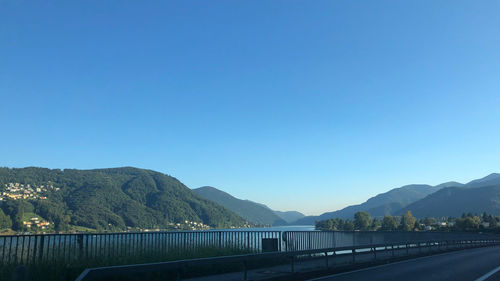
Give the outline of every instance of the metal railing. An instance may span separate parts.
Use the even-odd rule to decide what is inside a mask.
[[[129,233],[77,234],[53,234],[31,235],[18,235],[0,236],[0,265],[13,264],[33,264],[45,262],[76,262],[81,260],[102,259],[110,259],[118,257],[143,256],[149,256],[161,255],[173,251],[195,251],[200,248],[239,249],[254,253],[262,252],[262,239],[269,238],[281,239],[282,232],[278,231],[187,231],[185,232],[151,232]],[[279,250],[281,250],[281,243],[279,243]]]
[[[422,253],[422,248],[427,248],[430,254],[433,248],[441,251],[488,246],[500,245],[500,237],[490,236],[469,240],[442,240],[442,239],[422,241],[407,241],[404,243],[401,241],[391,243],[373,244],[355,245],[339,247],[315,249],[277,252],[253,254],[184,260],[143,264],[103,267],[86,269],[75,281],[82,281],[105,280],[106,278],[141,273],[173,271],[177,271],[177,280],[181,280],[182,276],[182,269],[192,266],[211,265],[222,263],[240,263],[243,265],[242,276],[242,280],[248,280],[248,262],[254,260],[262,260],[280,258],[287,258],[290,262],[290,273],[295,273],[295,265],[299,257],[309,256],[310,257],[315,255],[317,259],[324,259],[326,269],[330,268],[329,258],[330,259],[344,255],[348,255],[352,256],[352,265],[358,263],[356,256],[363,254],[372,254],[372,260],[377,260],[377,256],[382,252],[388,252],[390,253],[387,259],[395,258],[395,250],[402,251],[404,256],[409,256]],[[418,249],[416,253],[411,253],[412,250]]]
[[[263,239],[274,239],[275,245],[272,251],[284,252],[370,245],[377,244],[401,244],[434,241],[445,241],[488,240],[493,235],[468,233],[424,232],[367,232],[317,231],[245,231],[236,230],[234,231],[201,231],[167,232],[114,233],[92,234],[60,234],[0,236],[0,265],[24,264],[26,265],[47,262],[63,262],[68,263],[98,259],[102,260],[126,257],[150,257],[158,256],[160,260],[162,256],[172,251],[193,252],[203,248],[234,249],[240,249],[248,253],[263,253]]]
[[[375,232],[371,231],[287,231],[283,233],[283,249],[286,251],[309,250],[327,248],[370,245],[377,244],[396,244],[398,243],[405,244],[410,241],[414,243],[430,241],[444,241],[488,239],[495,236],[489,234],[450,232],[410,232],[394,231],[390,232],[380,231]]]

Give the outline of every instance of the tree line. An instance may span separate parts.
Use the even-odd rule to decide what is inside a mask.
[[[500,216],[495,216],[490,214],[484,213],[480,215],[470,213],[464,214],[459,218],[448,217],[446,218],[435,218],[427,217],[422,219],[418,219],[413,216],[411,211],[407,211],[404,215],[399,217],[387,215],[380,219],[376,218],[372,218],[368,212],[358,212],[354,214],[353,220],[338,218],[316,221],[315,226],[317,230],[342,231],[479,231],[500,233]]]

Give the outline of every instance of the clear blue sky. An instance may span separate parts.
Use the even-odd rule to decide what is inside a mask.
[[[175,176],[191,188],[210,184],[239,197],[261,202],[280,210],[297,210],[310,214],[332,211],[401,185],[412,183],[436,184],[451,180],[466,182],[500,170],[500,1],[233,1],[0,1],[0,95],[1,105],[0,166],[16,167],[39,166],[54,168],[88,168],[132,166],[156,170]]]

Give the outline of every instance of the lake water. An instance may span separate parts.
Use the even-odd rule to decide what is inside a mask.
[[[314,231],[316,226],[312,225],[297,225],[295,226],[283,226],[267,227],[249,228],[229,229],[214,229],[214,231],[283,231],[281,232],[288,231]]]

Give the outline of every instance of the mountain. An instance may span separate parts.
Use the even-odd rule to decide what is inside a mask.
[[[216,188],[208,186],[205,186],[192,190],[200,196],[206,199],[221,205],[237,214],[252,223],[264,225],[283,225],[287,222],[281,218],[265,205],[246,200],[236,198],[231,195]]]
[[[449,187],[460,187],[465,185],[463,184],[458,182],[452,181],[444,183],[434,186],[439,189]]]
[[[292,223],[294,224],[305,225],[313,225],[315,221],[333,218],[337,218],[352,219],[355,213],[359,211],[367,211],[374,217],[379,217],[391,214],[397,211],[411,203],[423,198],[428,195],[442,188],[439,185],[434,187],[429,185],[419,185],[415,184],[413,185],[408,185],[398,188],[393,189],[387,192],[379,194],[358,205],[352,205],[337,211],[325,213],[319,216],[307,216]]]
[[[291,223],[300,219],[304,217],[305,217],[305,215],[297,211],[276,211],[276,210],[273,212],[288,223]]]
[[[441,210],[448,210],[454,214],[460,208],[469,207],[467,204],[462,206],[453,206],[454,203],[446,200],[455,200],[455,197],[446,199],[442,194],[437,192],[447,190],[455,194],[463,194],[461,190],[472,189],[489,186],[500,185],[500,173],[493,173],[485,177],[472,181],[466,184],[452,181],[433,186],[427,185],[409,185],[394,189],[371,198],[362,204],[349,206],[343,209],[337,211],[325,213],[319,216],[306,216],[292,223],[292,224],[307,225],[314,224],[315,221],[336,218],[352,219],[355,213],[359,211],[367,211],[374,217],[378,217],[386,215],[399,215],[410,208],[416,208],[417,215],[428,213],[441,214]],[[428,196],[432,200],[438,200],[432,196],[436,195],[442,196],[442,201],[427,212],[423,211],[420,206],[426,206],[431,203],[427,200]],[[486,199],[482,194],[483,190],[475,190],[465,192],[473,197],[475,200]],[[496,210],[495,201],[485,201],[484,211],[492,210]],[[481,209],[473,206],[469,208],[477,210]],[[440,210],[437,208],[439,204],[442,205]],[[479,201],[473,204],[480,205]],[[449,209],[444,208],[449,205]]]
[[[489,186],[496,185],[500,184],[500,174],[498,173],[493,173],[489,175],[480,179],[474,180],[466,184],[465,186],[470,188],[473,187]]]
[[[413,215],[419,218],[428,217],[449,217],[447,216],[459,217],[463,213],[475,213],[480,214],[484,212],[495,215],[500,215],[500,184],[495,185],[472,188],[468,185],[463,187],[450,187],[442,189],[405,207],[396,213],[396,215],[403,215],[407,210],[411,211]],[[476,181],[474,186],[480,182]]]
[[[45,198],[18,200],[3,200],[0,205],[4,212],[9,213],[15,222],[23,212],[33,212],[54,223],[59,228],[68,224],[97,229],[127,229],[127,227],[156,228],[163,228],[174,223],[182,223],[186,220],[217,227],[242,226],[245,222],[241,217],[221,206],[199,196],[175,178],[158,172],[130,167],[88,170],[65,169],[65,170],[29,167],[20,169],[0,168],[0,189],[6,190],[8,184],[30,186],[34,190],[30,193],[36,194],[34,187],[39,187]]]

